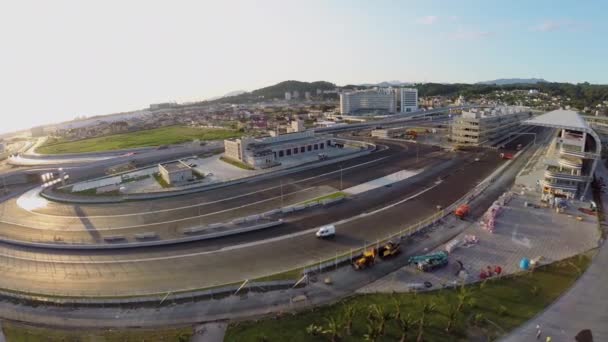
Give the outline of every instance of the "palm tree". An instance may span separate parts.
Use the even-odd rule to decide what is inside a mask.
[[[393,314],[393,320],[394,318],[397,322],[398,321],[401,319],[401,302],[396,298],[394,298],[395,312],[394,316]]]
[[[449,309],[448,318],[448,322],[445,331],[449,334],[451,331],[453,327],[455,321],[456,315],[458,312],[454,306],[452,304]]]
[[[414,322],[413,318],[412,320],[410,313],[404,318],[399,318],[397,321],[398,325],[402,335],[401,336],[400,342],[405,342],[407,338],[407,335],[410,329],[410,328]]]
[[[464,306],[467,302],[471,296],[471,294],[467,288],[463,284],[460,289],[457,296],[458,298],[458,304],[456,308],[457,313],[458,312],[462,312]]]
[[[356,309],[354,306],[350,305],[345,308],[344,313],[345,311],[344,319],[344,323],[347,335],[350,336],[352,335],[352,330],[353,320],[356,313]]]
[[[313,336],[317,336],[322,334],[323,332],[323,328],[320,326],[313,323],[314,324],[310,324],[306,329],[306,332],[311,335]]]
[[[374,319],[377,323],[377,329],[379,336],[383,336],[385,332],[386,320],[390,318],[390,314],[389,316],[379,305],[375,304],[374,304],[370,306],[370,311],[373,313]]]
[[[417,321],[419,322],[418,329],[418,335],[416,341],[418,342],[422,342],[423,340],[424,327],[425,323],[426,315],[435,312],[437,307],[435,303],[433,302],[428,302],[430,303],[425,303],[423,306],[422,313],[420,319]]]
[[[365,341],[375,342],[376,341],[378,337],[378,333],[376,328],[371,322],[367,324],[367,333],[363,336]]]
[[[323,334],[327,335],[328,336],[330,341],[332,342],[336,342],[340,340],[341,338],[340,332],[341,328],[339,323],[332,317],[328,319],[327,320],[327,327],[323,330]]]

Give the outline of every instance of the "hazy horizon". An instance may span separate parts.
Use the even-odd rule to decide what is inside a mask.
[[[302,2],[273,0],[254,3],[243,1],[206,2],[184,1],[176,4],[148,1],[119,2],[115,1],[93,2],[62,1],[50,2],[23,1],[9,4],[0,15],[0,34],[5,48],[0,57],[0,89],[4,95],[3,117],[7,119],[0,133],[69,120],[82,115],[91,116],[142,109],[152,103],[172,101],[183,102],[201,100],[241,89],[248,91],[287,80],[313,81],[324,80],[338,84],[371,83],[386,81],[472,83],[502,78],[543,78],[550,81],[608,83],[604,59],[608,48],[601,44],[608,30],[607,24],[602,18],[608,6],[600,1],[589,1],[582,5],[564,1],[489,3],[481,1],[454,2],[338,1],[329,2],[317,1]]]

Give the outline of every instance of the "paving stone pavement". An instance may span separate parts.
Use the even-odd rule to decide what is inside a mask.
[[[504,207],[497,217],[494,233],[486,231],[479,222],[463,222],[467,227],[455,238],[463,241],[466,235],[475,235],[480,242],[467,248],[460,247],[451,252],[448,266],[428,273],[421,273],[412,266],[407,266],[362,288],[357,292],[364,293],[402,291],[409,291],[411,287],[427,281],[431,282],[435,288],[446,285],[478,281],[481,270],[490,267],[501,266],[503,275],[519,272],[519,261],[524,257],[531,259],[540,258],[542,264],[567,258],[597,247],[599,236],[596,217],[584,214],[578,211],[578,207],[587,205],[580,202],[574,202],[562,213],[556,213],[554,209],[548,208],[524,206],[526,202],[539,206],[540,190],[530,183],[530,178],[526,172],[526,178],[518,178],[510,191],[511,199]],[[458,261],[462,262],[468,276],[456,276]],[[538,164],[542,163],[542,158],[537,158]],[[438,250],[442,250],[445,246],[441,246]],[[579,215],[582,220],[576,220]],[[452,221],[451,225],[458,225]]]
[[[478,222],[473,222],[455,238],[463,241],[465,235],[475,235],[480,242],[467,248],[459,247],[450,254],[449,266],[427,273],[421,273],[411,266],[407,266],[360,289],[359,293],[403,291],[408,291],[411,285],[429,281],[436,287],[445,284],[478,281],[480,271],[488,266],[501,266],[504,275],[519,272],[519,262],[523,256],[530,259],[542,257],[542,264],[567,258],[597,247],[598,234],[594,217],[586,215],[583,221],[577,221],[573,208],[566,212],[558,214],[548,208],[524,208],[524,202],[532,200],[532,195],[528,194],[523,196],[517,194],[498,217],[494,234],[484,230]],[[462,262],[469,275],[464,279],[455,275],[457,260]]]
[[[543,312],[520,327],[500,341],[508,342],[531,341],[535,339],[536,325],[539,324],[543,333],[542,337],[551,336],[554,342],[567,341],[575,341],[575,336],[583,329],[591,330],[595,342],[608,340],[608,293],[605,288],[608,283],[608,275],[606,271],[608,267],[608,249],[603,243],[598,253],[593,260],[592,264],[574,286]],[[604,165],[598,165],[597,174],[608,180],[608,171]],[[608,194],[602,193],[603,212],[608,212]],[[607,230],[605,221],[601,225]]]

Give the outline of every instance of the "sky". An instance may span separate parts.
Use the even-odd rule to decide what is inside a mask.
[[[74,118],[140,109],[157,102],[200,100],[238,90],[251,90],[286,80],[316,81],[325,80],[339,85],[396,80],[418,82],[475,82],[499,78],[534,77],[551,81],[584,82],[608,84],[608,20],[608,1],[517,0],[505,1],[433,1],[302,0],[140,1],[1,0],[0,5],[0,85],[2,120],[0,133]]]

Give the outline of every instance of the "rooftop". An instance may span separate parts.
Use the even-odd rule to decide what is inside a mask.
[[[169,172],[173,172],[182,170],[186,169],[190,169],[190,167],[182,162],[181,161],[178,161],[169,163],[163,164],[160,165],[167,170]]]
[[[577,130],[589,132],[590,128],[586,121],[576,111],[559,109],[560,110],[555,110],[525,121],[524,124],[539,126]]]

